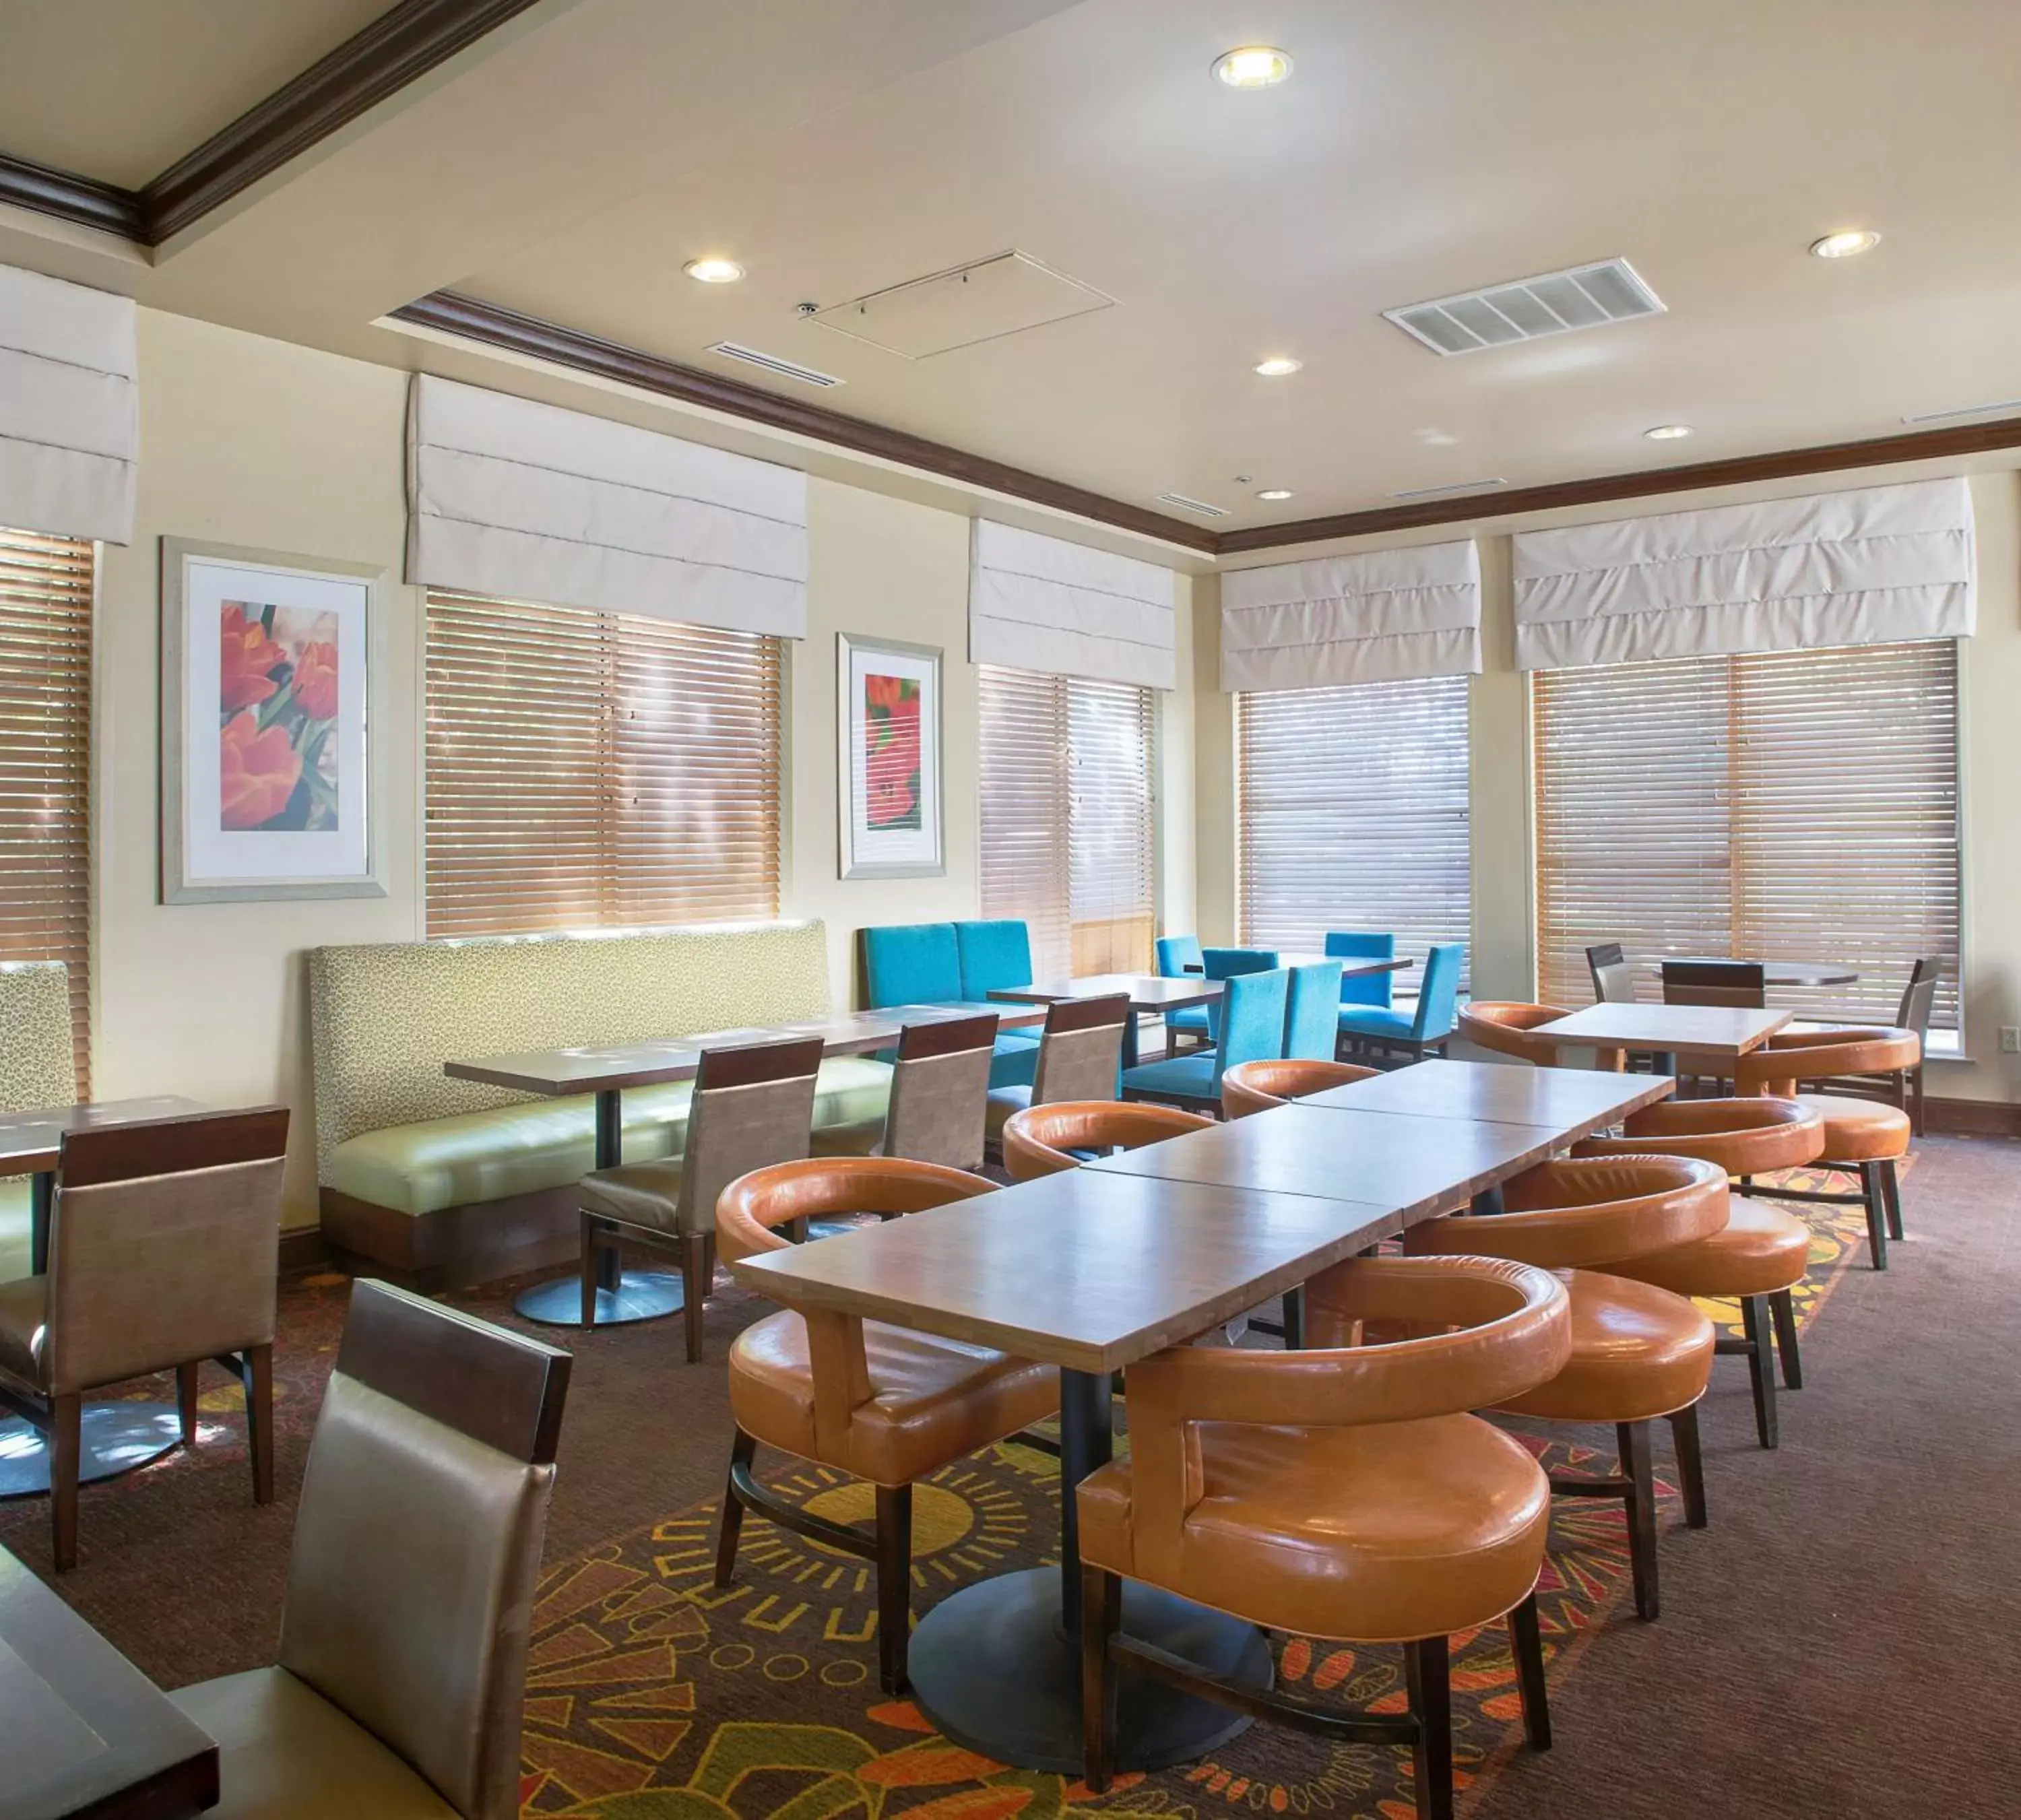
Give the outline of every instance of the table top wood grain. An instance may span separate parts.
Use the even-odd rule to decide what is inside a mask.
[[[91,1102],[0,1115],[0,1175],[47,1173],[56,1170],[64,1133],[200,1113],[211,1109],[200,1102],[178,1096],[164,1095],[117,1101]]]
[[[1525,1032],[1526,1039],[1557,1046],[1601,1046],[1644,1052],[1664,1052],[1697,1058],[1729,1061],[1754,1050],[1791,1021],[1793,1013],[1787,1010],[1600,1003]]]
[[[938,1003],[854,1012],[791,1025],[728,1029],[633,1044],[592,1046],[446,1061],[442,1072],[453,1077],[555,1097],[612,1090],[694,1079],[705,1050],[821,1038],[828,1055],[861,1054],[894,1046],[906,1024],[943,1022],[964,1017],[996,1014],[1005,1028],[1043,1023],[1043,1010],[981,1003]]]
[[[110,1820],[184,1820],[215,1805],[219,1793],[218,1750],[215,1743],[101,1636],[13,1556],[0,1549],[0,1712],[7,1735],[0,1773],[0,1820],[52,1820],[85,1814]]]
[[[1396,1211],[1385,1204],[1174,1181],[1080,1167],[972,1199],[730,1265],[741,1286],[790,1306],[838,1309],[1087,1372],[1107,1373],[1230,1320],[1396,1228]]]
[[[1670,1076],[1615,1073],[1584,1068],[1537,1068],[1522,1064],[1429,1059],[1299,1099],[1299,1106],[1479,1122],[1557,1127],[1568,1142],[1582,1138],[1672,1094],[1675,1083]]]

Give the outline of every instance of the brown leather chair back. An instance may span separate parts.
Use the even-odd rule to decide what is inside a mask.
[[[1600,1269],[1710,1236],[1724,1229],[1729,1215],[1729,1193],[1725,1171],[1701,1159],[1648,1156],[1561,1160],[1541,1164],[1503,1185],[1506,1212],[1499,1215],[1451,1216],[1415,1225],[1405,1235],[1405,1250],[1411,1255],[1472,1254],[1508,1258],[1549,1269]]]
[[[719,1254],[726,1262],[788,1247],[793,1242],[777,1230],[800,1220],[867,1213],[889,1216],[913,1213],[993,1192],[996,1185],[985,1178],[954,1168],[905,1159],[870,1158],[817,1158],[777,1163],[747,1174],[726,1186],[718,1200],[716,1215]]]
[[[1837,1076],[1883,1074],[1917,1066],[1922,1057],[1921,1040],[1914,1031],[1903,1028],[1835,1027],[1816,1031],[1778,1032],[1760,1049],[1737,1058],[1732,1078],[1739,1093],[1786,1098],[1796,1097],[1801,1081],[1828,1079]]]
[[[1597,1001],[1602,1003],[1634,1003],[1637,998],[1633,966],[1626,959],[1622,946],[1618,941],[1590,945],[1585,950]]]
[[[1459,1010],[1456,1032],[1476,1046],[1542,1066],[1554,1065],[1559,1058],[1555,1046],[1529,1039],[1525,1032],[1571,1014],[1561,1007],[1529,1003],[1474,1000]]]
[[[1222,1111],[1231,1119],[1245,1116],[1309,1095],[1372,1077],[1382,1071],[1362,1065],[1309,1058],[1263,1058],[1237,1064],[1224,1071],[1222,1083]]]
[[[1055,1102],[1021,1109],[1006,1122],[1001,1135],[1004,1166],[1014,1181],[1020,1181],[1076,1167],[1080,1159],[1069,1152],[1133,1148],[1207,1126],[1215,1122],[1206,1116],[1151,1102],[1109,1101]]]
[[[67,1133],[63,1138],[50,1231],[46,1389],[62,1396],[166,1367],[271,1343],[274,1334],[282,1169],[289,1120],[286,1108],[198,1115]]]
[[[969,1017],[903,1026],[893,1074],[882,1149],[886,1155],[965,1169],[980,1166],[984,1154],[989,1076],[999,1024],[996,1014],[982,1014]]]
[[[1793,1100],[1746,1096],[1742,1097],[1662,1101],[1627,1116],[1621,1138],[1589,1138],[1573,1147],[1575,1157],[1656,1154],[1696,1158],[1713,1163],[1731,1177],[1745,1177],[1804,1166],[1823,1153],[1824,1127],[1821,1116]]]
[[[1122,1045],[1128,1014],[1127,993],[1086,999],[1056,1002],[1049,1008],[1041,1043],[1030,1103],[1113,1099],[1116,1097]]]
[[[1665,960],[1662,964],[1662,1001],[1667,1005],[1730,1006],[1759,1009],[1765,1006],[1765,970],[1761,963],[1719,960]]]
[[[704,1051],[691,1102],[675,1224],[683,1235],[708,1229],[721,1190],[739,1176],[772,1163],[807,1156],[810,1148],[817,1076],[825,1046],[818,1037],[808,1039]]]
[[[571,1360],[570,1355],[376,1281],[355,1284],[347,1325],[309,1452],[291,1554],[279,1662],[406,1760],[468,1820],[516,1820],[521,1724],[530,1622]]]

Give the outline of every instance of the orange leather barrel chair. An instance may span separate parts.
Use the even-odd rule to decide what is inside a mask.
[[[1456,1033],[1477,1047],[1524,1061],[1538,1066],[1553,1066],[1560,1064],[1561,1054],[1556,1046],[1535,1041],[1526,1032],[1572,1014],[1564,1008],[1538,1003],[1474,1000],[1461,1009]],[[1597,1067],[1612,1072],[1622,1071],[1626,1056],[1618,1050],[1595,1050]]]
[[[1717,1350],[1748,1357],[1760,1443],[1767,1449],[1779,1444],[1773,1352],[1779,1351],[1784,1383],[1792,1390],[1802,1388],[1801,1364],[1792,1291],[1808,1271],[1811,1232],[1802,1221],[1759,1199],[1738,1194],[1730,1196],[1728,1225],[1706,1238],[1610,1267],[1615,1273],[1694,1298],[1734,1298],[1741,1305],[1743,1337],[1720,1336]],[[1587,1139],[1574,1148],[1575,1156],[1657,1154],[1696,1158],[1713,1163],[1739,1181],[1810,1163],[1824,1144],[1822,1117],[1794,1100],[1742,1097],[1661,1102],[1627,1117],[1622,1137]]]
[[[1075,1153],[1133,1148],[1194,1130],[1216,1123],[1207,1116],[1155,1102],[1109,1101],[1062,1101],[1032,1106],[1013,1114],[1004,1123],[1002,1136],[1003,1165],[1014,1181],[1022,1181],[1077,1167],[1083,1158]]]
[[[1837,1028],[1778,1033],[1761,1049],[1738,1059],[1734,1079],[1739,1093],[1793,1099],[1822,1119],[1824,1145],[1815,1167],[1859,1177],[1860,1192],[1778,1190],[1779,1199],[1863,1206],[1866,1214],[1871,1263],[1877,1271],[1887,1269],[1888,1239],[1904,1236],[1897,1163],[1910,1151],[1914,1128],[1907,1112],[1879,1101],[1852,1096],[1799,1093],[1800,1082],[1890,1072],[1918,1065],[1922,1056],[1921,1039],[1910,1028]]]
[[[1658,1617],[1659,1602],[1650,1422],[1667,1417],[1672,1428],[1688,1523],[1704,1527],[1706,1507],[1696,1407],[1708,1384],[1716,1342],[1711,1322],[1684,1296],[1614,1273],[1614,1266],[1708,1237],[1726,1223],[1729,1190],[1718,1167],[1695,1159],[1644,1157],[1547,1162],[1506,1183],[1502,1214],[1447,1217],[1417,1225],[1405,1235],[1408,1254],[1480,1254],[1518,1261],[1561,1272],[1570,1295],[1571,1346],[1566,1366],[1549,1381],[1496,1404],[1504,1412],[1557,1421],[1615,1425],[1622,1472],[1615,1478],[1554,1476],[1551,1489],[1563,1497],[1622,1498],[1626,1507],[1637,1611],[1645,1620]],[[1326,1343],[1316,1307],[1308,1319],[1314,1341]]]
[[[1411,1746],[1420,1820],[1445,1820],[1453,1811],[1447,1637],[1507,1618],[1530,1742],[1548,1748],[1549,1723],[1535,1592],[1549,1524],[1549,1484],[1528,1447],[1467,1411],[1516,1398],[1564,1370],[1570,1346],[1568,1290],[1549,1272],[1511,1262],[1458,1258],[1352,1260],[1324,1272],[1310,1286],[1314,1305],[1343,1336],[1376,1322],[1422,1337],[1296,1352],[1179,1347],[1127,1367],[1131,1449],[1080,1483],[1086,1779],[1091,1791],[1105,1790],[1111,1774],[1119,1668],[1139,1669],[1192,1693],[1337,1740]],[[1324,1639],[1405,1645],[1410,1710],[1393,1716],[1350,1713],[1271,1694],[1238,1694],[1120,1631],[1120,1580],[1143,1581],[1267,1628]]]
[[[775,1523],[876,1564],[880,1677],[886,1692],[898,1694],[905,1684],[910,1611],[912,1484],[922,1477],[1057,1412],[1058,1374],[1053,1368],[985,1348],[829,1311],[774,1312],[742,1330],[729,1352],[729,1398],[737,1426],[719,1535],[716,1585],[727,1587],[733,1578],[743,1511],[754,1509]],[[992,1192],[989,1181],[947,1167],[897,1159],[812,1159],[777,1164],[743,1176],[724,1189],[716,1209],[719,1254],[727,1261],[788,1246],[778,1229],[807,1219],[854,1214],[908,1214]],[[757,1483],[752,1466],[759,1443],[854,1475],[874,1487],[874,1529],[826,1520],[778,1498]]]
[[[1221,1096],[1223,1112],[1230,1119],[1245,1116],[1313,1094],[1372,1077],[1382,1071],[1358,1065],[1307,1058],[1256,1059],[1233,1065],[1223,1072]]]

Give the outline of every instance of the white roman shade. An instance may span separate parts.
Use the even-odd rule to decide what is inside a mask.
[[[974,527],[970,628],[971,662],[1168,690],[1175,686],[1175,577],[1166,568],[983,519]]]
[[[15,529],[125,544],[133,537],[139,434],[135,305],[132,299],[0,265],[0,524]]]
[[[1221,689],[1225,692],[1269,691],[1464,675],[1480,672],[1480,584],[1477,547],[1466,541],[1232,571],[1222,577]]]
[[[1744,653],[1883,643],[1969,635],[1975,621],[1973,517],[1968,484],[1961,477],[1518,534],[1513,540],[1517,664],[1521,669],[1549,669]]]
[[[806,635],[807,568],[807,478],[799,471],[613,421],[420,374],[410,396],[408,581],[489,597],[595,609],[714,628],[796,638]]]

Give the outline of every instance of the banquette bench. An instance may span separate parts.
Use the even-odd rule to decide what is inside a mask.
[[[334,1258],[431,1292],[570,1261],[579,1249],[574,1183],[595,1166],[592,1098],[543,1098],[446,1077],[445,1061],[588,1044],[617,1044],[825,1017],[832,1010],[823,925],[811,922],[582,936],[504,937],[322,948],[310,953],[309,981],[322,1238]],[[639,1163],[682,1153],[691,1083],[628,1090],[624,1098],[624,1159]],[[890,1091],[888,1065],[858,1056],[823,1063],[814,1117],[818,1129],[880,1118]]]
[[[986,1000],[991,990],[1024,988],[1033,984],[1028,925],[1018,919],[863,927],[858,932],[858,960],[865,1007],[872,1009],[912,1003]],[[1040,1033],[1036,1028],[1003,1029],[996,1039],[989,1083],[992,1088],[1033,1081]]]

